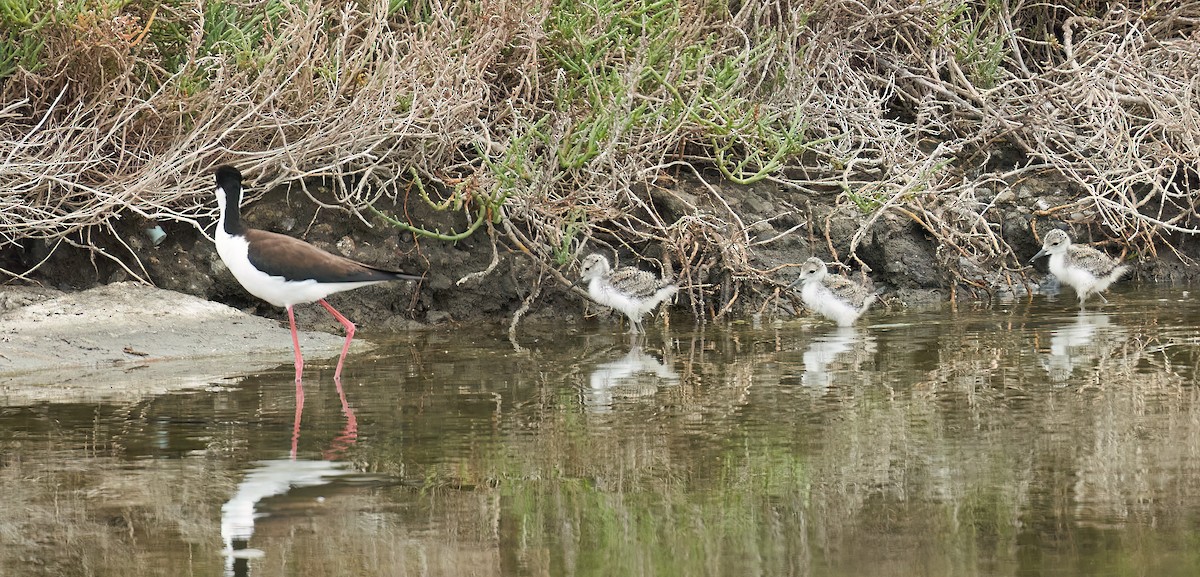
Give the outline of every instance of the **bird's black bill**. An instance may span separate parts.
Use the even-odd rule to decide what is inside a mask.
[[[1045,249],[1042,249],[1031,258],[1028,262],[1031,263],[1039,258],[1040,258],[1046,254],[1046,253]]]

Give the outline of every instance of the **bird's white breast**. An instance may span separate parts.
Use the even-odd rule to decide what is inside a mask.
[[[821,282],[812,281],[804,283],[801,292],[801,296],[806,305],[814,312],[836,321],[839,325],[849,326],[858,318],[859,311],[838,297]]]
[[[601,278],[594,278],[589,282],[588,291],[593,300],[600,304],[614,308],[632,317],[638,315],[639,309],[642,303],[615,289],[609,282]]]
[[[1097,283],[1097,277],[1091,272],[1085,268],[1067,265],[1065,254],[1053,254],[1049,260],[1049,270],[1061,282],[1070,286],[1079,292],[1085,292]]]

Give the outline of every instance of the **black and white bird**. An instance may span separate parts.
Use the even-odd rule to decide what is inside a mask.
[[[216,192],[220,214],[215,236],[217,252],[234,276],[247,291],[273,305],[286,308],[295,351],[295,379],[298,384],[301,380],[303,364],[292,306],[317,301],[345,327],[346,338],[335,372],[335,379],[340,379],[344,361],[356,326],[324,300],[330,294],[394,280],[421,280],[420,276],[368,265],[327,252],[301,240],[280,234],[246,227],[241,223],[240,206],[243,197],[242,174],[233,166],[221,166],[215,170]]]
[[[612,270],[607,258],[599,254],[591,254],[583,259],[580,278],[573,286],[588,282],[588,295],[599,304],[611,307],[623,313],[630,319],[631,324],[630,333],[644,333],[641,321],[642,317],[677,292],[678,287],[668,280],[659,278],[652,273],[632,267],[622,267],[616,270]]]
[[[1049,254],[1049,270],[1059,281],[1072,287],[1078,296],[1081,310],[1088,296],[1095,294],[1104,302],[1109,302],[1101,293],[1128,271],[1128,266],[1120,264],[1113,258],[1093,247],[1074,245],[1066,232],[1059,229],[1053,229],[1044,236],[1042,249],[1031,258],[1030,262]]]
[[[863,314],[876,299],[876,295],[869,292],[867,288],[858,283],[841,276],[829,274],[826,263],[819,258],[811,257],[802,264],[799,277],[788,286],[789,289],[802,283],[801,296],[803,301],[810,310],[835,321],[840,326],[851,326]]]

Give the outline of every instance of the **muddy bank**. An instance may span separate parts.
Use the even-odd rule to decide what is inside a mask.
[[[292,346],[289,328],[271,320],[247,314],[225,305],[176,292],[133,283],[121,282],[71,294],[53,290],[0,287],[0,398],[8,405],[42,400],[131,398],[181,388],[214,385],[231,376],[292,364]],[[344,340],[338,335],[306,331],[300,333],[302,349],[309,364],[338,355]],[[369,344],[356,337],[354,351],[369,349]]]
[[[991,230],[1015,250],[1005,262],[979,263],[958,254],[903,212],[885,211],[872,220],[869,211],[851,209],[839,195],[801,194],[778,185],[703,184],[682,177],[672,182],[640,185],[638,191],[665,222],[681,222],[701,216],[717,224],[718,233],[748,239],[748,249],[712,256],[709,265],[689,272],[692,284],[682,289],[673,306],[678,314],[727,319],[756,314],[784,315],[805,314],[796,295],[782,289],[795,278],[796,265],[812,255],[846,265],[830,269],[870,284],[888,306],[927,305],[949,299],[964,301],[1025,296],[1047,282],[1044,262],[1019,266],[1039,249],[1040,231],[1064,227],[1082,244],[1103,240],[1102,230],[1081,213],[1044,215],[1044,207],[1066,204],[1069,198],[1051,183],[1028,182],[979,194],[991,204],[982,212]],[[362,328],[394,331],[441,325],[506,324],[528,299],[526,319],[578,324],[598,309],[562,281],[576,279],[578,262],[570,260],[553,270],[497,233],[494,241],[484,228],[459,242],[442,242],[400,231],[376,218],[338,208],[328,190],[313,185],[306,194],[281,187],[247,203],[243,216],[248,225],[300,237],[331,252],[424,275],[423,281],[390,283],[334,295],[330,301]],[[211,240],[190,224],[132,218],[117,227],[121,238],[95,239],[97,246],[126,262],[129,270],[83,249],[32,242],[0,253],[0,262],[10,271],[47,259],[29,278],[43,286],[73,292],[134,278],[130,271],[161,288],[228,305],[255,316],[284,320],[284,311],[253,298],[238,285],[219,258]],[[651,271],[665,265],[678,275],[681,257],[655,245],[629,245],[619,235],[598,231],[575,254],[601,251]],[[1180,259],[1198,257],[1188,243],[1178,243],[1181,251],[1162,250],[1156,259],[1123,254],[1135,277],[1147,280],[1191,280],[1198,272]],[[424,202],[402,202],[379,207],[431,230],[461,230],[465,215],[433,211]],[[340,326],[319,306],[297,306],[297,323],[309,329],[339,334]],[[159,224],[167,235],[157,246],[145,230]],[[1100,246],[1115,257],[1124,253],[1118,244]],[[82,359],[93,362],[86,348],[80,348]],[[124,354],[102,360],[135,360]],[[754,279],[733,273],[754,270]]]

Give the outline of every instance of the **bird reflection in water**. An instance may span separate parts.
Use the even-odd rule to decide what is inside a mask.
[[[238,486],[232,497],[221,508],[221,533],[224,545],[222,553],[226,558],[224,573],[226,577],[242,577],[250,575],[250,560],[261,558],[265,555],[263,551],[249,547],[249,541],[255,530],[255,521],[265,516],[259,509],[259,504],[265,499],[286,494],[294,489],[326,485],[339,478],[357,473],[346,462],[333,461],[357,441],[357,420],[354,412],[348,403],[339,377],[334,379],[346,424],[323,453],[324,460],[297,459],[297,453],[305,393],[297,382],[296,406],[289,458],[256,461]]]
[[[610,410],[615,396],[623,392],[634,394],[646,388],[654,389],[661,384],[675,385],[679,383],[680,377],[673,369],[653,356],[643,351],[644,336],[631,335],[628,352],[616,360],[600,363],[590,372],[588,389],[584,393],[584,404],[591,412],[606,412]]]
[[[1060,383],[1069,380],[1076,368],[1088,365],[1105,354],[1111,336],[1121,331],[1121,326],[1112,324],[1109,315],[1103,313],[1090,311],[1080,311],[1072,322],[1052,331],[1050,336],[1049,353],[1043,359],[1043,366],[1052,382]]]
[[[801,378],[802,385],[822,390],[829,387],[836,371],[831,371],[830,367],[840,356],[853,350],[856,346],[861,345],[869,352],[873,349],[873,342],[860,334],[854,326],[842,326],[830,330],[814,338],[803,354],[804,372]]]

